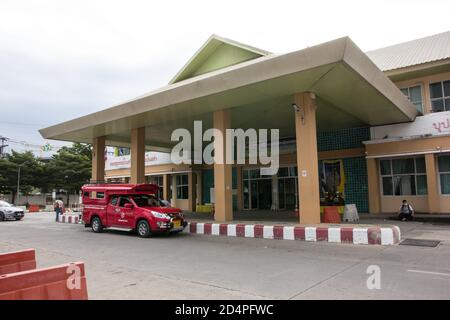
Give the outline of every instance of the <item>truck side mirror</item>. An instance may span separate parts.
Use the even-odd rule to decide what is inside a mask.
[[[129,203],[126,203],[124,206],[124,208],[131,209],[133,208],[133,204]]]

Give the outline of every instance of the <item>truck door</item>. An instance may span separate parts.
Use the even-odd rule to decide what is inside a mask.
[[[106,226],[116,226],[120,217],[120,210],[117,205],[118,205],[119,196],[115,195],[113,195],[110,200],[107,206],[106,211],[106,221],[104,222]]]
[[[120,211],[120,214],[117,221],[117,226],[125,228],[134,228],[134,210],[135,210],[129,197],[127,196],[121,196],[120,198],[118,207]]]

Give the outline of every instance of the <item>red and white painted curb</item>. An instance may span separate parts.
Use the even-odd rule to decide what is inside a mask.
[[[65,214],[59,216],[58,222],[63,223],[77,224],[82,223],[82,221],[79,217],[79,215],[69,215]]]
[[[367,244],[365,245],[393,245],[399,243],[401,237],[399,227],[391,225],[387,226],[347,226],[343,225],[309,226],[279,226],[236,224],[225,224],[190,222],[187,229],[189,233],[219,236],[255,238],[286,240],[323,241],[334,243]]]

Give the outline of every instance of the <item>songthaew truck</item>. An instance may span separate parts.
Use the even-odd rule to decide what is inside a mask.
[[[100,233],[106,228],[134,231],[141,237],[150,237],[155,233],[170,233],[183,231],[187,224],[181,209],[164,206],[158,198],[158,194],[159,186],[151,184],[90,184],[82,186],[83,220],[85,227],[91,227],[94,232]]]

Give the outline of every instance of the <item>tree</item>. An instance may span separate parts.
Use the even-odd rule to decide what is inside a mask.
[[[64,147],[59,150],[57,154],[52,157],[47,166],[47,174],[52,177],[50,185],[55,189],[64,190],[67,192],[67,205],[69,202],[69,194],[78,192],[83,184],[88,183],[91,176],[91,161],[92,157],[91,146],[77,143],[70,147]]]
[[[14,204],[17,191],[19,172],[20,167],[20,189],[19,191],[25,194],[29,194],[37,184],[37,177],[35,173],[42,169],[40,169],[43,164],[29,151],[21,153],[12,150],[11,154],[7,155],[4,159],[0,159],[0,192],[12,193],[12,201]]]

